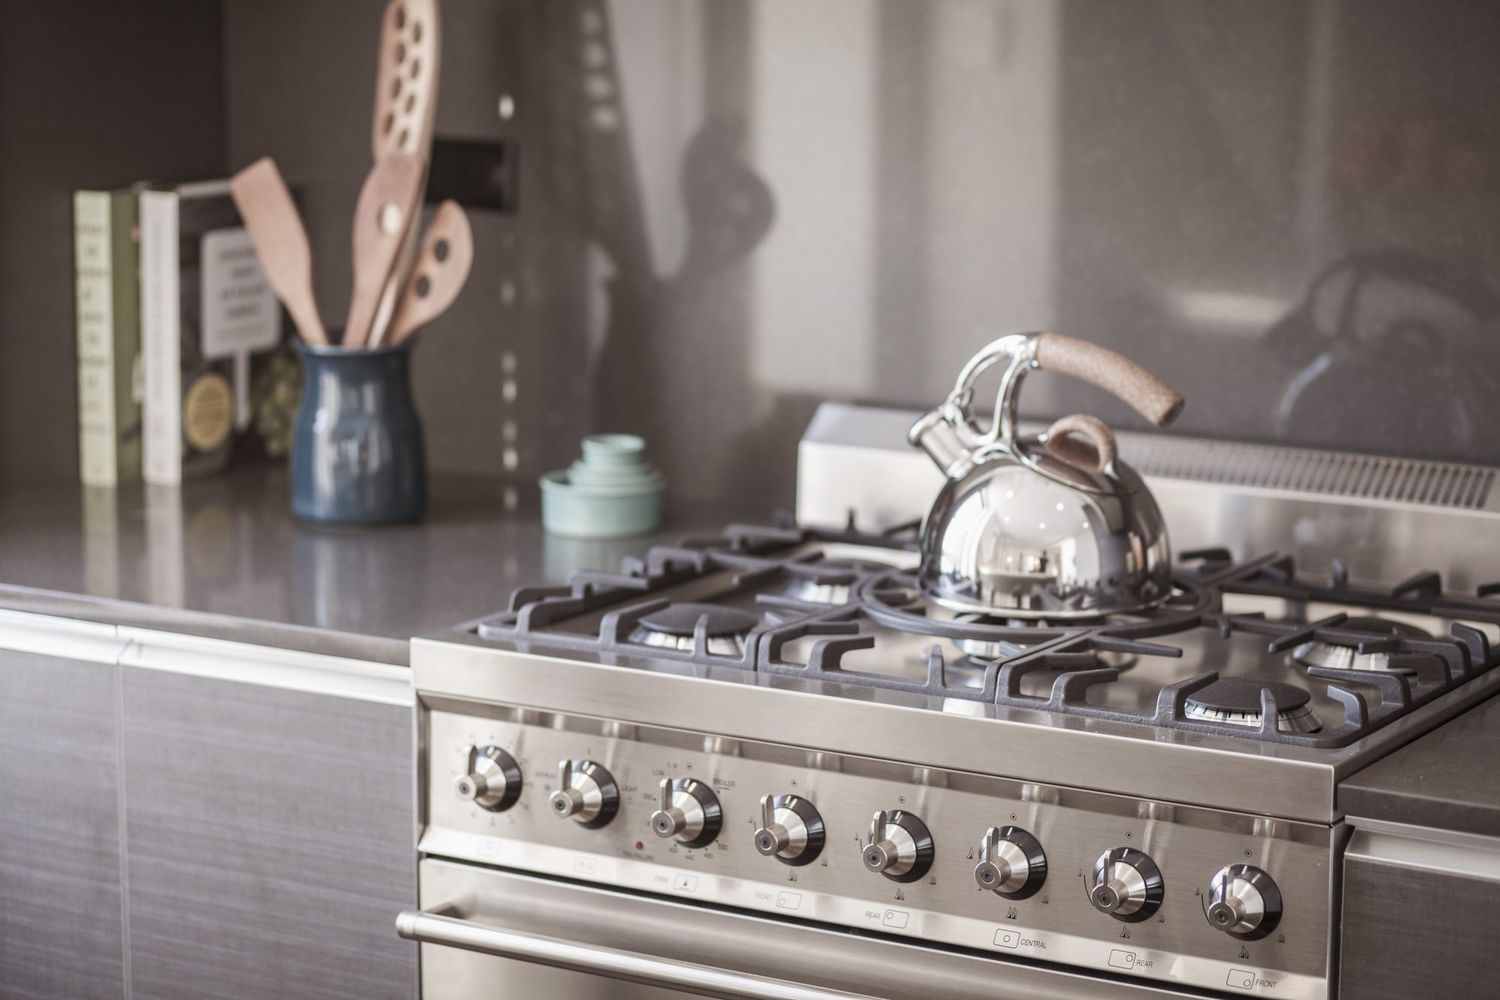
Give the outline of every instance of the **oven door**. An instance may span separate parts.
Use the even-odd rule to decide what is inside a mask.
[[[421,995],[428,1000],[519,1000],[544,996],[580,1000],[656,1000],[693,995],[750,1000],[930,1000],[934,997],[1034,1000],[1090,997],[1138,1000],[1189,995],[1161,985],[1120,981],[1059,968],[921,946],[889,939],[428,858],[420,863],[421,910],[399,914],[398,934],[421,942]]]

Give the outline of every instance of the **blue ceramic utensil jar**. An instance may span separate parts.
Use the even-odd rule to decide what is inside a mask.
[[[291,453],[291,496],[294,515],[306,520],[326,523],[373,524],[418,520],[424,515],[426,504],[426,468],[422,429],[411,395],[409,371],[410,346],[361,350],[310,346],[297,342],[303,366],[303,393],[295,425]]]

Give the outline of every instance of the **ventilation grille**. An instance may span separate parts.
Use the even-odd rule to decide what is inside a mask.
[[[1297,449],[1130,435],[1127,458],[1143,475],[1266,489],[1456,509],[1489,510],[1497,469],[1478,466]]]

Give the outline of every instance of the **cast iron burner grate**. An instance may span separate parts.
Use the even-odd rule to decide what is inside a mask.
[[[1180,553],[1171,598],[1154,611],[1081,622],[1003,622],[937,615],[917,589],[915,576],[877,561],[822,559],[813,543],[852,543],[914,557],[910,540],[898,537],[731,525],[722,536],[654,548],[643,558],[626,560],[619,573],[577,573],[565,587],[525,588],[513,593],[508,610],[478,624],[481,638],[603,653],[629,653],[798,678],[1232,737],[1318,748],[1345,746],[1498,665],[1500,655],[1475,625],[1456,620],[1448,636],[1433,636],[1340,611],[1312,623],[1224,613],[1225,594],[1276,598],[1291,607],[1328,604],[1379,612],[1416,614],[1500,626],[1500,583],[1483,586],[1472,596],[1444,593],[1438,574],[1424,571],[1387,590],[1352,585],[1338,562],[1325,582],[1300,578],[1292,558],[1278,553],[1239,563],[1223,548]],[[1119,680],[1122,667],[1106,662],[1110,653],[1142,658],[1184,656],[1182,647],[1155,640],[1199,630],[1225,641],[1236,633],[1269,637],[1268,655],[1308,648],[1352,650],[1352,657],[1383,658],[1381,671],[1310,664],[1286,674],[1326,683],[1325,696],[1342,709],[1342,721],[1324,725],[1308,704],[1309,693],[1298,685],[1206,672],[1160,686],[1149,712],[1091,703],[1088,692]],[[760,615],[739,611],[741,626],[754,622],[731,649],[716,641],[713,614],[678,612],[671,647],[644,644],[639,633],[675,604],[665,592],[712,574],[727,575],[726,591],[749,599]],[[857,652],[878,648],[877,628],[931,639],[921,677],[862,671],[849,662]],[[568,632],[559,623],[598,612],[598,632]],[[1045,695],[1023,693],[1025,678],[1049,680]],[[966,643],[1001,654],[989,659],[950,648]],[[785,656],[792,644],[810,648],[801,662]],[[1216,704],[1227,691],[1235,696],[1229,709]],[[846,603],[828,603],[844,587]],[[960,662],[948,662],[945,644]]]
[[[1390,654],[1377,650],[1362,653],[1352,646],[1328,643],[1312,639],[1297,646],[1290,655],[1294,662],[1306,667],[1320,667],[1332,669],[1373,671],[1387,670],[1408,673],[1416,673],[1412,668],[1392,663]],[[1343,624],[1344,628],[1370,634],[1372,639],[1385,635],[1431,638],[1428,632],[1406,623],[1366,615],[1348,618]]]
[[[652,547],[643,558],[627,557],[618,573],[588,571],[572,574],[567,585],[521,588],[512,593],[507,609],[480,622],[475,632],[482,638],[618,654],[643,652],[707,666],[753,667],[759,638],[767,629],[827,609],[826,596],[836,588],[850,589],[868,570],[864,561],[826,559],[817,551],[787,554],[811,541],[841,541],[848,533],[814,534],[795,529],[731,524],[720,537],[681,540],[677,545]],[[717,572],[728,572],[730,591],[759,590],[754,599],[760,614],[754,626],[735,645],[716,641],[713,615],[697,614],[688,635],[682,621],[675,624],[680,643],[651,638],[666,632],[651,628],[650,620],[668,611],[674,602],[657,594]],[[858,536],[861,544],[915,559],[911,542],[884,536]],[[602,611],[597,633],[579,633],[558,629],[560,622]]]

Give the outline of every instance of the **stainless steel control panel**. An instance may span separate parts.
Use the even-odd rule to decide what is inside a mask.
[[[422,714],[427,791],[420,848],[426,855],[454,858],[980,950],[1004,959],[1055,963],[1239,994],[1307,998],[1327,996],[1334,829],[1021,781],[984,772],[1025,773],[1025,761],[976,761],[975,772],[957,772],[791,747],[816,733],[785,733],[787,744],[750,742],[499,706],[452,703],[438,698]]]

